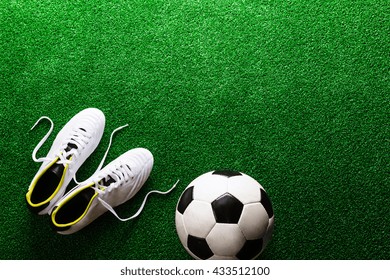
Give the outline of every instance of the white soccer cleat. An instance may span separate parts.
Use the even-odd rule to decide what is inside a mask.
[[[60,131],[56,137],[46,157],[37,159],[36,154],[39,149],[47,139],[53,130],[53,123],[49,117],[41,117],[33,127],[43,119],[50,120],[51,126],[49,131],[38,144],[34,150],[32,156],[34,161],[38,162],[42,162],[42,164],[32,181],[28,189],[26,196],[27,205],[32,211],[41,215],[49,213],[54,205],[64,194],[68,185],[80,167],[96,148],[102,137],[105,125],[105,117],[102,111],[95,108],[88,108],[75,115]]]
[[[113,208],[129,200],[138,192],[150,175],[153,165],[154,160],[151,152],[143,148],[137,148],[128,151],[110,163],[91,177],[74,188],[69,192],[55,205],[51,214],[51,222],[52,226],[58,233],[65,234],[75,233],[92,222],[104,213],[108,211],[112,212],[119,220],[126,221],[134,218],[138,216],[142,210],[145,204],[147,196],[152,193],[157,193],[164,194],[170,192],[173,188],[166,192],[152,191],[147,194],[142,205],[136,214],[126,219],[119,218]]]

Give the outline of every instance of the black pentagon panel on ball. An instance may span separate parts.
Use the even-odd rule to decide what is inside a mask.
[[[225,176],[229,178],[235,176],[241,176],[243,175],[239,172],[231,170],[218,170],[211,173],[214,175],[218,175]]]
[[[209,258],[213,256],[214,255],[207,243],[206,239],[197,237],[190,235],[188,236],[187,245],[189,250],[195,255],[199,258],[204,260]]]
[[[261,252],[263,245],[263,239],[261,238],[259,239],[251,240],[247,240],[243,247],[242,248],[238,253],[236,256],[238,259],[243,260],[250,260],[254,258]]]
[[[273,217],[274,213],[273,211],[272,204],[266,192],[262,189],[261,190],[261,203],[265,209],[269,217],[269,218]]]
[[[185,190],[180,198],[177,208],[178,212],[179,211],[182,215],[188,206],[193,200],[193,185]]]
[[[243,204],[235,197],[229,193],[226,193],[221,196],[212,202],[212,207],[217,224],[218,223],[227,223],[234,224],[238,223],[239,219],[240,219],[243,208]]]

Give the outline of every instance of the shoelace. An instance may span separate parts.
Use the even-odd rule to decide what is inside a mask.
[[[67,139],[68,145],[74,145],[77,147],[66,152],[66,146],[61,153],[55,154],[61,159],[56,163],[61,164],[71,163],[72,162],[68,159],[70,154],[78,155],[77,149],[88,143],[84,139],[84,137],[92,137],[86,133],[82,133],[78,129],[71,138]],[[97,198],[107,210],[108,210],[121,221],[127,221],[135,218],[139,216],[143,209],[150,194],[156,193],[164,195],[170,193],[176,186],[180,182],[178,180],[169,190],[163,191],[153,190],[147,193],[140,207],[136,213],[130,217],[126,218],[121,218],[116,212],[111,205],[99,197]],[[44,119],[48,120],[51,125],[50,129],[33,150],[32,156],[33,160],[37,162],[51,161],[55,159],[46,157],[37,159],[36,155],[38,151],[45,142],[52,132],[54,127],[53,121],[48,116],[42,116],[34,125],[31,129],[32,131],[40,121]],[[122,165],[122,169],[110,170],[112,171],[103,177],[114,175],[112,179],[119,183],[128,180],[132,177],[132,173],[130,169],[127,165]],[[111,146],[113,137],[116,132],[128,126],[128,123],[115,129],[110,136],[109,144],[99,165],[91,177],[95,176],[102,168]],[[94,190],[100,193],[105,192],[99,188],[100,179],[95,182]],[[73,188],[76,188],[84,182],[77,181],[75,172],[73,179],[77,185]]]
[[[126,218],[121,218],[116,212],[111,205],[99,197],[98,198],[98,199],[106,209],[110,211],[117,219],[123,222],[131,220],[139,216],[143,210],[147,200],[149,196],[150,195],[154,193],[160,194],[163,195],[170,193],[176,186],[179,182],[179,179],[169,190],[165,191],[152,190],[146,194],[143,201],[141,205],[135,214],[130,217]],[[99,187],[94,188],[99,192],[103,192],[103,191],[99,189]]]
[[[101,175],[95,181],[95,186],[92,188],[99,193],[103,194],[108,187],[106,186],[102,186],[102,180],[109,178],[111,178],[106,181],[111,181],[115,184],[121,185],[123,183],[127,183],[133,177],[133,173],[129,166],[125,164],[119,164],[119,166],[115,166],[103,174],[99,174]],[[119,220],[123,222],[128,221],[135,218],[139,216],[143,209],[150,194],[156,193],[163,195],[170,193],[176,186],[179,182],[179,179],[169,190],[165,191],[152,190],[146,194],[144,199],[140,207],[136,213],[130,217],[126,218],[121,218],[116,212],[112,206],[101,198],[102,197],[97,197],[101,204],[109,211]],[[111,145],[113,133],[110,139],[110,145]],[[101,167],[104,161],[104,157],[100,165]],[[99,169],[94,174],[101,170]],[[135,192],[135,189],[130,190]],[[108,148],[106,152],[108,154]],[[134,195],[130,195],[131,197]]]
[[[83,149],[88,142],[88,141],[92,136],[81,128],[73,130],[70,137],[66,138],[59,150],[55,155],[54,158],[47,157],[37,158],[36,157],[37,152],[46,141],[53,131],[54,125],[53,121],[47,116],[41,116],[31,129],[32,130],[44,119],[48,120],[51,125],[50,129],[33,150],[32,157],[35,162],[43,162],[47,161],[51,162],[57,157],[60,159],[55,163],[64,165],[71,163],[71,158],[79,155],[78,151]],[[102,167],[107,156],[109,150],[111,146],[113,137],[116,132],[128,126],[128,123],[115,129],[111,134],[109,144],[101,161],[99,165],[93,175],[100,171]],[[76,178],[76,172],[73,178],[77,185],[82,184]]]
[[[37,152],[46,141],[53,131],[54,125],[53,121],[47,116],[42,116],[36,122],[31,129],[32,131],[44,118],[50,122],[51,126],[49,130],[46,134],[40,141],[34,149],[32,155],[33,161],[38,162],[53,161],[57,157],[60,159],[55,163],[64,165],[71,163],[71,158],[78,156],[80,151],[86,146],[89,140],[92,136],[83,129],[81,128],[73,129],[71,136],[64,140],[64,141],[58,152],[54,156],[54,158],[45,157],[39,158],[36,157]]]
[[[106,172],[104,174],[100,174],[99,178],[98,179],[95,183],[96,187],[101,186],[105,187],[110,185],[112,181],[113,182],[118,183],[116,184],[127,183],[130,179],[130,178],[134,177],[134,175],[132,171],[128,165],[120,163],[120,164],[111,168]],[[105,184],[110,183],[107,185]]]
[[[110,138],[108,146],[102,159],[99,165],[91,177],[95,176],[102,168],[109,151],[111,147],[114,134],[120,130],[128,126],[128,124],[126,124],[124,125],[119,127],[113,130],[110,136]],[[82,184],[82,182],[79,182],[76,178],[76,173],[73,179],[76,183],[78,185]]]
[[[94,190],[102,194],[108,188],[105,186],[101,186],[102,179],[109,178],[117,184],[127,183],[133,176],[133,173],[129,166],[125,164],[120,164],[119,166],[115,166],[104,174],[100,174],[99,178],[95,180]],[[163,191],[153,190],[147,193],[140,207],[136,213],[130,217],[126,218],[121,218],[116,212],[111,205],[98,196],[97,198],[107,210],[111,212],[117,219],[123,222],[128,221],[135,218],[139,216],[143,209],[150,194],[156,193],[163,195],[170,193],[176,186],[180,182],[178,180],[169,190]],[[98,169],[96,170],[94,174],[98,173],[101,169],[110,147],[112,143],[112,138],[115,132],[127,126],[127,125],[115,129],[111,135],[109,146],[106,153],[101,162]],[[131,190],[134,191],[134,189]]]

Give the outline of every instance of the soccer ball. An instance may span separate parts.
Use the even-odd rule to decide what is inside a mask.
[[[177,233],[182,244],[189,254],[196,259],[254,259],[259,256],[271,238],[274,222],[274,215],[271,202],[262,186],[253,178],[243,173],[229,170],[211,171],[200,176],[191,182],[181,195],[176,208],[175,220]]]

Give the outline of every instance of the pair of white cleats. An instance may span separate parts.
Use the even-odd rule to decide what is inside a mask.
[[[56,137],[46,157],[37,159],[35,154],[47,139],[53,130],[53,123],[49,117],[41,117],[33,127],[43,119],[50,121],[51,127],[49,131],[38,144],[32,154],[33,160],[42,164],[30,185],[26,197],[27,205],[32,211],[41,215],[49,214],[51,223],[57,232],[63,234],[69,234],[79,231],[107,211],[111,212],[123,222],[137,217],[142,210],[150,193],[168,194],[176,185],[166,192],[152,191],[147,194],[139,210],[131,217],[124,219],[120,218],[113,208],[131,199],[143,185],[151,173],[154,160],[150,151],[143,148],[136,148],[128,151],[107,165],[102,168],[115,132],[127,126],[127,125],[118,128],[112,132],[109,145],[99,166],[93,175],[88,179],[80,183],[75,178],[76,172],[97,147],[102,137],[105,125],[105,118],[103,112],[95,108],[88,108],[75,115],[61,130]],[[77,186],[65,194],[66,189],[72,178],[77,182]]]

